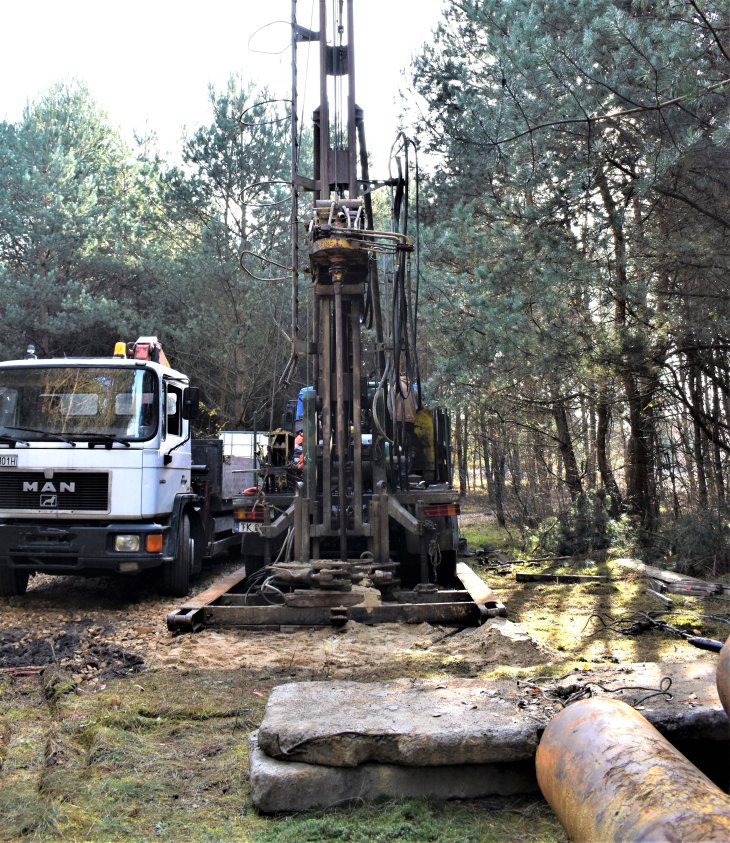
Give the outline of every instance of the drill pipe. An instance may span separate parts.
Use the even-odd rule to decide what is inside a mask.
[[[730,637],[728,637],[720,652],[717,667],[716,679],[718,694],[725,711],[730,718]]]
[[[574,703],[556,715],[549,723],[538,747],[536,759],[537,779],[542,792],[572,841],[730,841],[730,798],[698,770],[634,709],[619,700],[594,698]]]

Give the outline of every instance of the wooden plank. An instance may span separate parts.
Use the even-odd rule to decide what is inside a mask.
[[[225,627],[268,627],[325,626],[340,624],[350,620],[366,624],[393,623],[428,623],[463,627],[479,625],[479,608],[472,602],[454,603],[406,604],[382,604],[378,606],[326,607],[248,606],[232,606],[210,605],[203,609],[205,626]]]
[[[673,582],[665,584],[665,590],[671,593],[678,594],[701,596],[711,596],[720,595],[726,591],[730,591],[729,587],[718,583],[702,582],[683,580],[684,581]]]
[[[673,608],[674,604],[672,600],[659,592],[655,590],[650,588],[646,588],[645,591],[646,594],[655,598],[661,602],[665,607],[669,609]]]
[[[538,582],[563,583],[607,582],[612,580],[609,576],[602,575],[555,574],[549,572],[531,573],[525,573],[519,572],[515,574],[517,582]]]
[[[684,593],[691,593],[694,589],[696,593],[717,593],[730,592],[730,588],[720,583],[712,583],[696,578],[648,565],[636,559],[624,558],[612,560],[617,564],[664,583],[680,586],[684,585]],[[675,593],[680,593],[673,588],[671,590]]]
[[[489,586],[464,562],[457,562],[456,569],[456,575],[470,595],[475,604],[479,607],[481,614],[490,617],[507,615],[506,607],[497,598]]]
[[[703,582],[694,578],[682,575],[676,572],[662,569],[654,566],[648,565],[636,559],[628,558],[619,558],[612,561],[621,566],[666,583],[673,582],[688,581]]]
[[[218,580],[207,589],[195,596],[188,602],[178,609],[168,614],[167,619],[167,627],[172,632],[192,632],[201,630],[204,625],[203,609],[208,605],[224,596],[246,578],[246,568],[242,566],[226,576]]]
[[[457,562],[456,569],[456,575],[470,595],[472,599],[475,603],[482,603],[496,599],[493,591],[465,562]]]
[[[181,607],[179,611],[202,608],[215,600],[232,589],[246,578],[246,569],[244,565],[217,581],[207,589],[195,596]]]
[[[351,606],[363,603],[364,597],[363,592],[341,592],[297,589],[293,592],[285,594],[284,598],[286,606],[301,608],[314,607],[328,607]]]

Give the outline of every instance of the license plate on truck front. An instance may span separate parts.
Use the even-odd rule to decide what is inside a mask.
[[[18,454],[0,454],[0,468],[7,467],[18,467]]]

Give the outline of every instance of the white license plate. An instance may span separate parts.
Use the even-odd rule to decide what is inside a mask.
[[[235,526],[235,531],[241,533],[260,533],[260,525],[253,523],[241,522],[237,522]]]
[[[18,454],[0,454],[0,467],[18,467]]]

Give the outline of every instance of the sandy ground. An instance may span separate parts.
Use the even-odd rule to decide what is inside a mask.
[[[184,601],[156,596],[152,584],[111,578],[90,579],[39,575],[31,579],[28,593],[22,597],[0,599],[0,670],[21,672],[55,663],[69,670],[77,680],[93,687],[103,685],[109,677],[129,675],[145,669],[240,669],[262,678],[287,681],[314,679],[362,679],[444,671],[468,676],[486,668],[502,664],[521,666],[550,662],[556,654],[505,619],[480,628],[461,631],[426,624],[388,624],[370,626],[349,622],[341,629],[301,629],[289,632],[207,629],[195,634],[170,634],[165,617]],[[241,564],[237,561],[215,566],[195,583],[194,594]]]

